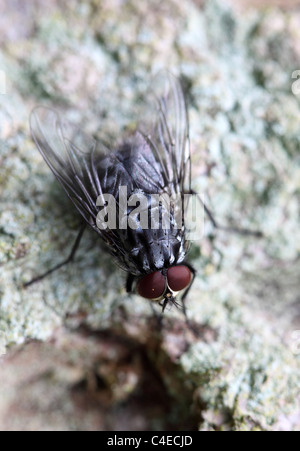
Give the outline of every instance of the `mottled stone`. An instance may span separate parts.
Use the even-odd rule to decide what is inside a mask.
[[[299,128],[300,120],[299,96],[292,92],[292,73],[299,68],[299,12],[269,8],[263,11],[250,10],[237,14],[224,2],[181,2],[177,0],[141,2],[110,0],[98,2],[48,2],[47,7],[40,1],[35,0],[32,7],[17,1],[1,6],[1,33],[0,70],[5,73],[5,93],[0,94],[0,353],[4,355],[0,375],[0,429],[67,429],[180,429],[221,430],[300,430],[299,382],[300,328],[299,286],[300,266],[299,192],[300,188]],[[198,332],[197,339],[184,322],[179,311],[166,311],[162,331],[158,327],[148,303],[136,296],[128,297],[124,289],[125,274],[115,266],[92,232],[87,233],[74,263],[25,291],[21,284],[65,258],[71,248],[80,220],[31,141],[28,123],[31,109],[37,104],[47,104],[61,111],[65,118],[78,124],[87,132],[99,137],[120,137],[125,127],[133,128],[143,109],[141,99],[148,87],[151,76],[164,67],[181,76],[189,107],[194,189],[206,195],[207,202],[220,223],[262,230],[264,238],[258,239],[220,232],[212,235],[208,223],[205,238],[193,244],[189,259],[199,273],[188,299],[188,311]],[[163,404],[155,406],[143,389],[147,372],[151,387],[158,380],[157,398],[166,393]],[[121,379],[115,382],[113,372],[117,368]],[[104,409],[110,413],[104,418]]]

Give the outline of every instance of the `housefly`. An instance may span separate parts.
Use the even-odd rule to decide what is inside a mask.
[[[195,270],[186,260],[189,243],[186,236],[187,229],[182,211],[179,222],[174,219],[183,207],[184,194],[191,194],[191,165],[187,108],[182,88],[178,79],[169,73],[159,75],[159,92],[152,92],[151,99],[147,108],[155,112],[155,120],[150,124],[137,126],[137,131],[114,148],[109,148],[103,142],[92,139],[70,124],[63,121],[57,112],[45,107],[38,107],[33,110],[30,121],[32,137],[39,151],[72,202],[84,220],[84,224],[80,231],[69,258],[42,275],[24,285],[28,286],[40,280],[72,260],[86,226],[91,227],[103,241],[106,249],[114,258],[117,264],[127,272],[126,292],[134,293],[160,304],[164,310],[167,305],[181,305],[184,310],[184,300],[195,278]],[[134,214],[136,205],[141,206],[138,214]],[[168,224],[161,224],[168,213]],[[142,225],[142,217],[147,221],[146,227]],[[137,204],[130,203],[134,195]],[[108,215],[112,217],[111,223],[107,222]],[[164,198],[172,199],[167,205]],[[176,300],[181,297],[181,304]]]

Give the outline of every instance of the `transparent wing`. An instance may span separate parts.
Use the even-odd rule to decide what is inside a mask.
[[[191,164],[189,140],[189,128],[187,110],[184,96],[181,85],[178,79],[168,72],[164,71],[154,78],[150,95],[148,111],[155,111],[155,117],[151,120],[152,124],[149,127],[149,119],[146,112],[145,120],[146,126],[141,125],[140,128],[152,149],[152,151],[162,168],[165,186],[169,186],[177,194],[191,191]]]
[[[49,108],[37,107],[32,112],[30,122],[32,136],[40,152],[48,165],[85,221],[99,234],[108,246],[108,251],[116,258],[116,262],[125,270],[129,270],[131,263],[121,240],[116,231],[111,229],[101,230],[97,227],[97,215],[101,209],[96,205],[98,197],[103,195],[101,175],[104,170],[100,167],[109,151],[103,145],[82,133],[77,127],[62,121],[57,113]]]
[[[32,136],[41,154],[48,165],[85,221],[99,234],[108,246],[108,251],[115,257],[117,265],[134,274],[137,270],[134,260],[128,249],[127,235],[119,230],[110,228],[100,229],[97,225],[97,217],[101,207],[96,206],[99,195],[102,199],[102,206],[105,202],[103,194],[112,194],[118,206],[118,192],[119,186],[127,186],[129,195],[136,189],[142,189],[149,186],[151,179],[152,187],[156,193],[161,184],[160,168],[153,157],[151,149],[141,134],[136,133],[131,140],[114,150],[108,149],[104,144],[85,135],[75,126],[62,120],[57,112],[49,108],[37,107],[32,112],[30,122]],[[116,225],[118,224],[118,209]]]
[[[44,159],[54,174],[65,190],[67,194],[86,221],[91,224],[96,218],[98,210],[96,206],[96,199],[102,194],[101,186],[95,165],[95,155],[100,153],[95,140],[86,136],[82,133],[74,126],[61,120],[57,112],[49,108],[43,107],[38,107],[33,110],[30,119],[30,124],[32,136],[38,148]]]

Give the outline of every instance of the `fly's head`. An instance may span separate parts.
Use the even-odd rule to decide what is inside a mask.
[[[179,305],[176,299],[179,293],[187,289],[191,283],[193,274],[190,268],[185,265],[170,266],[167,270],[156,271],[144,276],[138,280],[136,290],[139,295],[154,302],[159,302],[164,311],[167,305],[175,305],[179,308]]]

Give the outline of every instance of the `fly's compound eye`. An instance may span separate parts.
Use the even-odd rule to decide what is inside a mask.
[[[186,288],[187,288],[191,281],[191,273],[190,269],[186,266],[180,265],[176,266],[175,266],[168,269],[167,274],[168,285],[171,290],[175,292],[178,292]]]
[[[164,276],[158,271],[147,275],[143,277],[138,281],[137,286],[137,291],[139,295],[147,299],[151,299],[153,300],[161,297],[164,293],[166,284]]]

